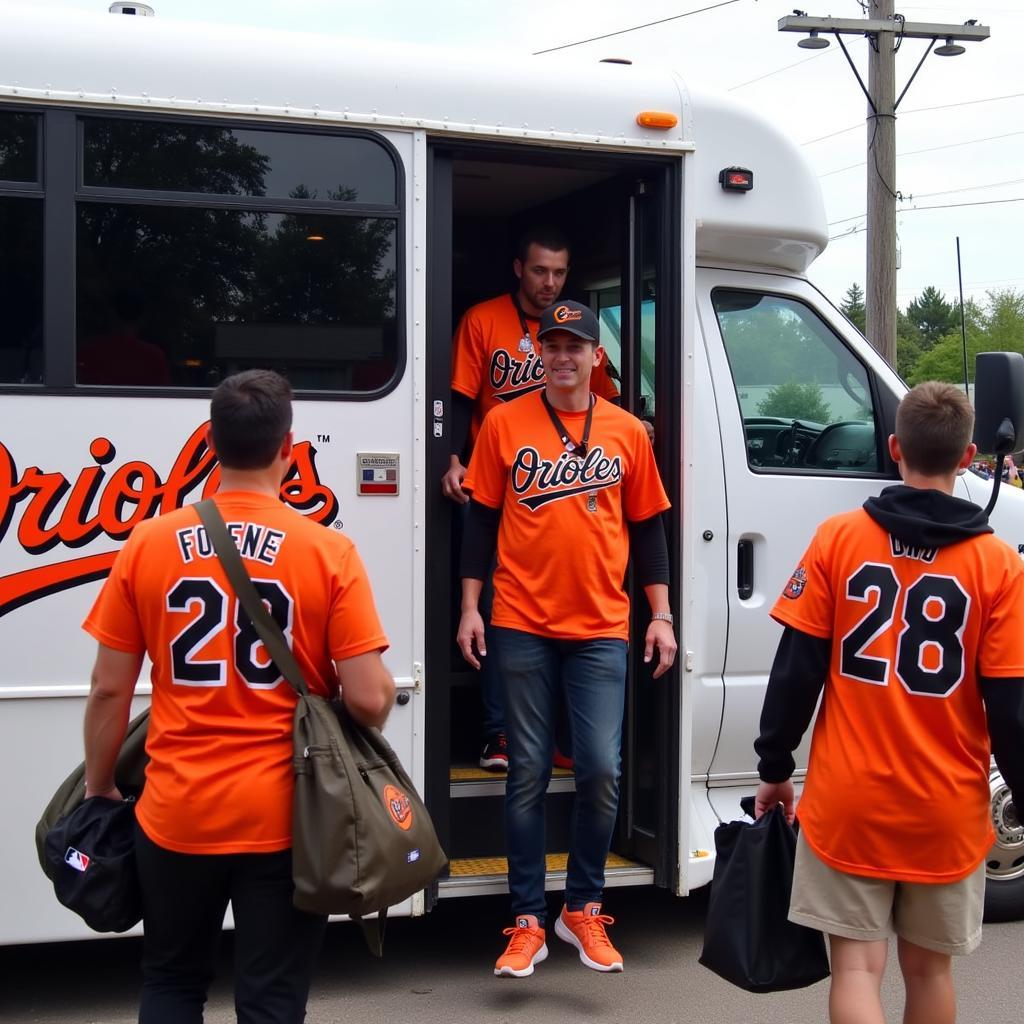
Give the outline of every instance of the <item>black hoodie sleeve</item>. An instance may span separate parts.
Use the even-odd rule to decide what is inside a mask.
[[[1024,678],[991,678],[981,677],[979,681],[985,705],[992,752],[999,770],[1010,789],[1019,815],[1024,814]]]
[[[753,745],[759,757],[758,773],[764,782],[781,782],[789,779],[796,767],[792,753],[799,744],[811,721],[828,672],[831,654],[831,639],[821,639],[787,626],[780,640],[771,671],[761,715],[759,736]]]

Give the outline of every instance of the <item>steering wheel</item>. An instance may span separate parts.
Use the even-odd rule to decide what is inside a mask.
[[[777,456],[781,458],[783,465],[794,466],[800,461],[803,453],[797,442],[800,430],[804,426],[798,419],[794,419],[789,429],[780,433],[777,441],[776,452]]]

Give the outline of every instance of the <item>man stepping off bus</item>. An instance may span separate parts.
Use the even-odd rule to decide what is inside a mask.
[[[598,971],[622,971],[624,961],[605,932],[612,919],[601,912],[604,871],[618,809],[621,734],[626,686],[629,599],[623,587],[629,553],[653,614],[645,639],[645,662],[658,655],[652,677],[659,678],[673,665],[677,648],[669,604],[667,547],[661,515],[669,506],[644,425],[632,415],[591,392],[591,375],[604,359],[596,315],[581,303],[562,301],[543,310],[538,334],[546,373],[543,389],[492,410],[483,422],[463,485],[472,497],[461,565],[463,599],[458,642],[465,659],[476,668],[487,649],[478,598],[497,546],[490,639],[503,684],[510,756],[505,808],[509,884],[514,920],[507,948],[493,968],[498,976],[525,977],[547,956],[545,882],[545,796],[551,773],[556,709],[565,693],[575,762],[576,789],[564,905],[554,929],[558,937],[578,948],[582,963]]]

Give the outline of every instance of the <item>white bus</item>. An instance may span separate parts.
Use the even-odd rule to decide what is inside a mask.
[[[631,656],[620,816],[608,869],[608,885],[656,884],[681,895],[711,880],[714,828],[757,783],[752,742],[778,631],[767,612],[820,519],[856,505],[896,477],[883,445],[905,385],[804,275],[828,239],[819,187],[797,149],[768,122],[721,98],[694,91],[674,72],[605,62],[524,62],[306,35],[169,22],[157,19],[6,8],[0,43],[0,775],[4,780],[0,944],[70,939],[92,934],[56,901],[34,858],[33,826],[54,787],[81,757],[81,722],[94,646],[79,626],[133,524],[211,492],[219,471],[201,439],[211,388],[227,373],[259,365],[285,372],[295,387],[296,464],[282,497],[329,529],[345,529],[361,548],[392,645],[385,658],[401,690],[386,733],[424,793],[451,861],[450,875],[394,912],[421,915],[443,897],[504,891],[501,777],[475,771],[480,707],[475,679],[454,646],[457,607],[451,548],[452,507],[439,492],[449,455],[451,335],[464,308],[510,287],[510,261],[518,232],[537,221],[559,224],[574,241],[568,294],[598,311],[627,408],[654,421],[657,462],[673,502],[668,529],[681,653],[676,670],[655,684],[635,650]],[[1024,911],[1024,840],[999,777],[993,774],[993,810],[1000,839],[989,860],[995,913]],[[557,772],[549,790],[549,888],[562,887],[572,774]],[[1024,495],[1007,488],[994,521],[1007,540],[1024,540]],[[960,493],[981,501],[990,485],[967,477]]]

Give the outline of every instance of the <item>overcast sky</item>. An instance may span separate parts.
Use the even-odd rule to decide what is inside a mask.
[[[821,51],[797,48],[798,35],[777,32],[777,21],[793,8],[780,0],[732,0],[714,10],[674,17],[722,0],[648,0],[643,4],[606,0],[429,0],[151,0],[158,17],[285,28],[470,47],[483,54],[488,46],[525,54],[668,18],[672,20],[559,51],[538,60],[592,60],[613,55],[674,66],[693,84],[724,91],[775,120],[802,148],[821,179],[832,240],[808,275],[837,302],[852,282],[865,285],[865,99],[838,45]],[[967,44],[967,53],[954,58],[929,55],[899,108],[896,130],[896,190],[904,196],[897,219],[901,266],[896,284],[901,308],[929,284],[953,298],[957,294],[956,237],[960,236],[965,294],[982,300],[987,289],[1024,288],[1024,4],[1019,0],[986,0],[978,5],[895,7],[910,22],[960,24],[972,17],[991,29],[990,40]],[[928,41],[908,39],[897,56],[897,96],[919,61]],[[838,0],[832,5],[807,8],[809,15],[858,18],[864,14],[857,0]],[[867,43],[862,37],[846,37],[851,54],[867,81]],[[108,0],[56,0],[51,6],[104,12]],[[0,6],[38,5],[44,0],[0,0]]]

